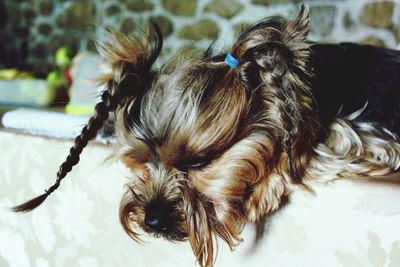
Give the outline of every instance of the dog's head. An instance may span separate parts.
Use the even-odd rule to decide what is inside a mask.
[[[288,193],[288,184],[301,183],[300,177],[307,160],[307,153],[315,140],[314,131],[314,114],[311,110],[313,105],[308,83],[310,79],[307,67],[309,47],[305,40],[309,27],[308,10],[303,9],[295,20],[287,22],[273,20],[263,21],[243,31],[229,53],[240,61],[237,67],[233,68],[224,63],[225,55],[212,56],[207,54],[200,58],[184,60],[173,69],[159,71],[147,76],[153,79],[129,84],[133,93],[136,89],[140,94],[134,95],[118,110],[116,131],[118,139],[117,153],[133,174],[121,203],[120,216],[122,224],[129,235],[135,239],[139,238],[134,228],[139,226],[146,232],[175,241],[189,239],[200,266],[211,266],[214,258],[214,239],[217,235],[232,247],[240,241],[239,233],[244,222],[256,220],[278,206],[282,197]],[[146,50],[137,53],[153,53]],[[140,83],[143,87],[135,88]]]
[[[240,241],[240,234],[243,224],[248,221],[256,221],[264,215],[278,207],[283,196],[287,195],[291,184],[301,184],[301,179],[315,140],[315,114],[312,110],[314,104],[309,87],[310,77],[307,65],[309,57],[309,46],[305,39],[309,30],[308,10],[304,6],[296,19],[287,22],[275,19],[262,21],[244,30],[229,52],[240,62],[235,69],[224,62],[225,55],[212,55],[206,52],[203,57],[184,60],[175,66],[155,71],[151,68],[161,49],[161,38],[157,27],[152,36],[145,40],[116,33],[110,34],[108,42],[99,45],[99,51],[111,67],[112,72],[104,77],[108,88],[102,95],[102,101],[96,108],[96,114],[78,138],[69,158],[61,167],[57,186],[46,191],[46,196],[57,188],[62,178],[78,161],[82,148],[102,124],[102,118],[106,117],[105,110],[115,110],[117,115],[116,132],[118,143],[116,153],[131,171],[131,177],[120,205],[120,219],[125,230],[134,239],[139,239],[136,228],[140,227],[146,232],[174,241],[189,240],[200,266],[213,266],[215,238],[220,236],[231,248]],[[39,199],[16,209],[27,210],[39,204],[44,199]]]

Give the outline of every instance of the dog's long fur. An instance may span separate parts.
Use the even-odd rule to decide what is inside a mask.
[[[140,239],[134,227],[140,226],[146,232],[175,241],[189,240],[200,267],[214,265],[216,237],[220,237],[232,248],[240,242],[240,232],[246,222],[256,222],[279,207],[282,201],[297,187],[309,191],[308,180],[329,181],[333,179],[380,176],[396,172],[400,165],[400,110],[399,106],[400,92],[400,52],[353,44],[326,45],[309,43],[306,39],[310,26],[308,9],[303,7],[296,19],[287,22],[279,19],[266,19],[244,30],[229,52],[240,61],[237,68],[232,68],[223,62],[225,55],[210,55],[209,51],[202,57],[183,60],[174,67],[152,70],[151,66],[160,52],[162,40],[156,26],[151,38],[144,40],[115,33],[110,34],[109,43],[99,44],[99,50],[113,71],[103,78],[107,87],[103,95],[103,106],[98,106],[96,114],[116,110],[117,117],[116,134],[118,143],[115,153],[131,170],[132,176],[120,205],[120,218],[125,231],[135,240]],[[75,144],[65,166],[71,169],[85,144]],[[87,132],[96,132],[102,124],[91,122],[78,141],[88,141]],[[18,207],[20,211],[30,210],[41,203],[42,199]],[[46,191],[46,197],[55,189]]]

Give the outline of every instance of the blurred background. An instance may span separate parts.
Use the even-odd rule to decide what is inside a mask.
[[[312,28],[309,40],[321,42],[354,42],[396,48],[400,41],[400,2],[393,0],[378,1],[374,0],[213,0],[90,0],[85,1],[61,0],[0,0],[0,117],[6,106],[37,106],[44,107],[55,104],[61,107],[68,103],[67,113],[91,113],[98,89],[83,88],[83,82],[79,82],[80,78],[96,78],[97,70],[90,70],[90,74],[79,74],[88,70],[88,66],[99,65],[98,59],[92,56],[96,54],[95,40],[101,40],[105,29],[112,28],[127,34],[148,29],[150,19],[160,26],[165,39],[164,48],[156,66],[160,66],[175,55],[208,47],[213,40],[216,50],[228,50],[240,30],[247,25],[267,16],[281,16],[292,19],[298,12],[302,2],[310,7]],[[74,90],[73,80],[78,80],[77,85]],[[73,73],[74,66],[80,71]]]
[[[0,69],[0,105],[23,106],[45,106],[53,104],[64,104],[72,101],[77,105],[68,112],[76,113],[89,112],[90,108],[85,108],[86,102],[95,101],[72,96],[71,87],[73,78],[70,69],[73,65],[72,59],[80,53],[95,52],[94,40],[101,39],[105,29],[110,27],[129,34],[146,28],[150,19],[161,27],[165,40],[165,45],[157,65],[160,66],[174,55],[190,50],[203,49],[216,39],[215,48],[219,50],[229,49],[236,35],[245,26],[267,16],[282,16],[286,18],[292,18],[298,13],[301,2],[306,4],[311,8],[312,28],[309,38],[314,41],[327,42],[338,42],[347,41],[370,44],[392,48],[396,48],[400,40],[400,5],[399,1],[351,0],[186,0],[88,0],[84,1],[60,0],[0,0]],[[30,99],[32,92],[29,87],[43,87],[41,93],[42,99]],[[10,79],[42,78],[43,83],[37,81],[10,83]],[[19,95],[5,91],[4,87],[26,88]],[[89,92],[87,98],[93,98],[94,92]],[[43,80],[47,80],[48,92],[43,88],[47,86]],[[89,59],[87,64],[92,65]],[[7,79],[7,83],[1,81]]]
[[[152,19],[159,24],[166,39],[162,57],[164,61],[173,55],[184,46],[203,47],[216,39],[218,48],[228,48],[235,35],[243,26],[267,16],[280,15],[290,19],[298,13],[300,3],[304,2],[311,8],[312,28],[310,39],[317,41],[332,42],[347,41],[367,43],[395,48],[400,40],[400,4],[396,1],[346,0],[208,0],[89,0],[82,1],[61,0],[0,0],[0,67],[26,69],[45,74],[55,68],[55,52],[61,47],[69,47],[73,54],[86,50],[94,51],[93,39],[101,38],[101,30],[107,27],[112,27],[126,33],[130,33],[145,28],[147,21]]]

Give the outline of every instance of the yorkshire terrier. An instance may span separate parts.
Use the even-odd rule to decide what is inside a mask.
[[[306,40],[310,27],[309,10],[304,6],[295,20],[265,19],[245,29],[232,46],[228,54],[214,55],[210,49],[197,58],[184,59],[178,64],[153,71],[152,66],[161,51],[162,37],[156,26],[146,39],[126,36],[115,32],[109,34],[108,41],[98,45],[100,53],[111,66],[111,73],[101,78],[106,88],[102,95],[102,101],[96,105],[94,115],[76,139],[69,155],[57,174],[56,183],[37,198],[14,208],[17,211],[29,211],[41,204],[59,185],[61,181],[78,161],[83,148],[93,139],[111,111],[116,113],[117,155],[131,171],[132,175],[120,205],[120,220],[125,231],[135,240],[139,239],[137,227],[152,235],[174,241],[189,241],[199,266],[213,266],[216,253],[215,243],[218,236],[232,248],[241,241],[240,234],[245,222],[257,222],[276,209],[296,189],[310,190],[309,181],[328,181],[340,178],[385,176],[396,172],[400,165],[400,143],[397,136],[400,132],[400,52],[387,49],[349,43],[335,44],[316,44]]]

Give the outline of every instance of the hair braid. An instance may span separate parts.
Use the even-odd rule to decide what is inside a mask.
[[[123,107],[127,102],[140,96],[152,82],[153,76],[150,70],[154,62],[160,53],[162,45],[162,37],[160,29],[157,25],[153,25],[153,32],[148,35],[146,40],[133,36],[129,36],[113,31],[107,32],[107,41],[103,43],[97,43],[97,47],[100,54],[106,62],[108,62],[111,68],[111,73],[99,78],[99,81],[105,83],[107,88],[101,95],[101,101],[96,105],[94,114],[86,125],[82,130],[80,135],[76,137],[72,146],[66,159],[60,166],[55,183],[45,191],[45,193],[25,203],[13,208],[14,211],[21,212],[25,212],[30,211],[39,206],[51,194],[59,187],[61,182],[72,169],[79,161],[81,152],[90,140],[94,139],[108,117],[110,112],[115,111],[120,107]]]
[[[285,115],[286,119],[287,129],[289,129],[286,133],[283,142],[284,143],[288,161],[289,171],[291,179],[296,182],[301,182],[301,178],[299,176],[293,160],[293,156],[292,147],[297,135],[297,131],[295,123],[293,123],[291,118],[294,116],[294,110],[292,109],[291,108],[286,116]]]
[[[293,158],[294,158],[293,151],[293,146],[297,137],[298,129],[300,118],[295,106],[297,101],[297,97],[296,90],[292,87],[284,84],[284,79],[291,79],[291,75],[286,74],[291,71],[286,67],[274,68],[269,74],[271,82],[269,90],[274,91],[275,89],[275,94],[279,95],[279,99],[285,103],[281,108],[281,117],[283,125],[283,138],[282,142],[287,156],[289,172],[290,177],[294,182],[299,183],[302,181],[297,171]],[[276,98],[275,101],[279,101]]]
[[[59,187],[61,182],[72,169],[79,161],[81,152],[90,140],[94,139],[108,117],[110,111],[114,111],[118,105],[118,100],[117,95],[111,95],[108,91],[104,91],[102,95],[102,102],[100,102],[96,105],[94,115],[90,119],[86,126],[82,130],[80,135],[75,138],[74,144],[70,149],[69,154],[66,159],[61,165],[57,174],[57,178],[54,184],[45,191],[45,193],[27,202],[13,208],[14,211],[19,212],[27,212],[32,210],[39,206],[45,199]],[[108,85],[110,90],[110,82]]]

